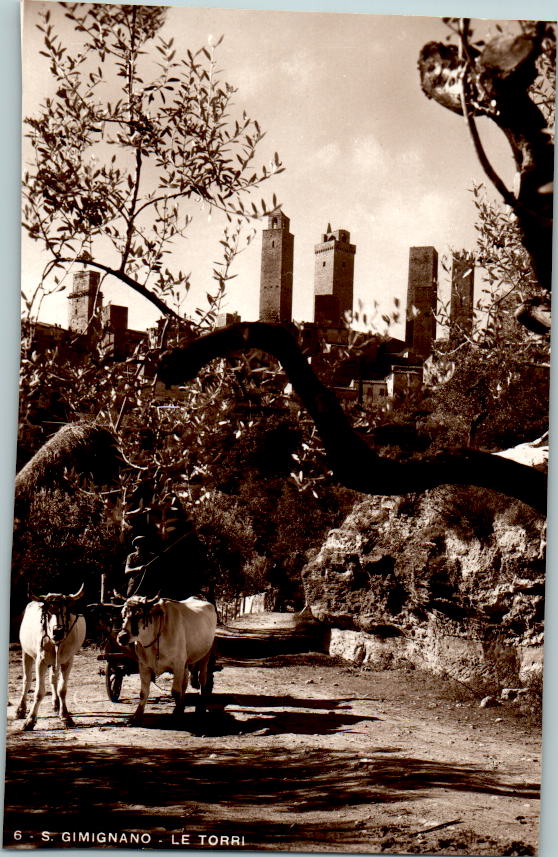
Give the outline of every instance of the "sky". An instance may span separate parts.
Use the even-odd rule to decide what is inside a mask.
[[[327,228],[348,230],[356,247],[353,309],[373,314],[376,302],[381,313],[394,311],[394,298],[406,303],[409,246],[434,245],[442,257],[452,249],[475,249],[475,212],[470,191],[473,183],[485,181],[463,119],[428,100],[420,90],[417,67],[418,52],[427,41],[444,39],[449,32],[440,19],[426,17],[296,12],[243,11],[169,7],[162,36],[174,35],[178,55],[224,36],[216,57],[226,79],[238,88],[235,103],[258,121],[266,134],[255,163],[268,163],[277,150],[286,170],[266,183],[256,195],[270,200],[274,192],[291,222],[294,244],[293,317],[300,321],[313,319],[314,248]],[[224,218],[191,205],[194,222],[186,237],[177,243],[173,261],[183,271],[192,272],[192,287],[183,311],[192,313],[208,290],[215,290],[210,271],[219,254]],[[255,222],[256,238],[236,261],[223,307],[249,321],[258,317],[262,221]],[[41,36],[36,29],[37,11],[47,3],[27,2],[24,21],[23,114],[31,116],[52,88],[46,60],[40,56]],[[107,280],[103,286],[104,299],[128,306],[131,328],[142,329],[156,321],[159,311],[127,288]],[[479,124],[487,152],[509,187],[513,180],[513,165],[508,145],[498,130],[485,120]],[[36,283],[45,260],[37,244],[24,237],[22,248],[23,289],[28,290]],[[67,300],[64,291],[44,303],[40,319],[67,325]],[[56,17],[56,4],[48,3],[67,38],[71,38],[66,21]],[[391,334],[401,336],[403,327],[394,325]],[[447,299],[447,284],[441,283],[441,297]]]

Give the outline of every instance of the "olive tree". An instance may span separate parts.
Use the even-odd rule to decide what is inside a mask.
[[[291,332],[282,326],[243,322],[202,336],[165,354],[159,362],[158,375],[166,384],[189,384],[194,392],[210,362],[217,374],[231,356],[252,351],[269,354],[279,362],[319,436],[333,480],[350,489],[369,494],[394,495],[421,492],[442,484],[470,485],[488,488],[521,500],[542,511],[546,503],[546,478],[543,473],[508,459],[472,449],[452,449],[415,460],[387,458],[378,454],[365,435],[355,430],[336,397],[316,375]],[[548,192],[553,148],[547,120],[531,93],[548,28],[533,25],[511,40],[483,46],[472,39],[470,23],[464,20],[455,25],[458,45],[426,46],[420,58],[424,87],[443,104],[463,114],[473,134],[475,112],[481,109],[500,125],[510,141],[518,169],[517,196],[497,183],[505,202],[513,211],[519,239],[527,254],[532,275],[541,291],[549,287],[551,196]],[[178,86],[169,73],[168,82],[160,82],[148,93],[142,83],[142,114],[129,105],[124,121],[116,120],[116,142],[127,140],[136,164],[121,186],[124,202],[117,211],[127,235],[130,228],[133,238],[118,245],[125,258],[121,279],[129,277],[138,288],[132,273],[141,263],[154,284],[149,294],[164,290],[173,277],[157,271],[158,263],[150,254],[139,222],[144,211],[136,198],[134,178],[157,143],[152,142],[145,128],[132,126],[130,116],[147,116],[145,104],[153,93],[161,100],[165,114],[165,86]],[[166,204],[173,213],[176,203],[199,192],[198,183],[175,186],[178,168],[160,159]],[[207,198],[228,212],[243,212],[237,196],[266,175],[254,175],[244,185],[237,175],[234,195],[229,196],[213,184],[203,185]],[[174,212],[169,222],[157,194],[145,201],[162,223],[177,224]],[[57,265],[68,257],[53,235],[49,248]],[[172,45],[159,45],[166,64],[175,64]],[[84,234],[74,240],[78,256],[88,241]],[[112,115],[122,108],[118,103],[106,119],[107,127],[113,125]],[[101,41],[90,35],[93,47],[101,52]],[[181,457],[186,462],[192,453],[183,446]],[[305,487],[305,473],[297,473],[301,489]],[[242,131],[234,125],[234,142]],[[485,158],[477,141],[478,157]],[[71,7],[70,14],[76,16],[76,7]],[[194,430],[189,423],[186,434]],[[50,191],[52,181],[44,189]]]
[[[223,79],[215,59],[221,39],[178,57],[173,37],[164,38],[165,8],[155,6],[69,3],[58,5],[73,28],[72,40],[63,39],[50,8],[39,12],[43,44],[42,50],[54,89],[35,114],[24,120],[31,153],[23,181],[24,228],[47,252],[47,262],[35,292],[27,298],[27,312],[36,314],[45,291],[64,288],[64,277],[75,262],[82,262],[125,284],[155,305],[165,315],[175,317],[189,287],[189,276],[171,266],[168,256],[184,235],[196,210],[221,210],[230,222],[223,239],[223,260],[213,268],[218,294],[209,296],[211,303],[223,292],[233,258],[241,247],[241,222],[268,211],[265,201],[248,203],[246,197],[282,167],[277,153],[271,165],[254,166],[257,148],[264,134],[257,122],[235,106],[236,88]]]
[[[484,170],[513,216],[514,245],[522,247],[519,274],[526,292],[536,287],[540,294],[522,302],[515,317],[530,330],[548,332],[547,305],[542,303],[551,286],[552,234],[552,192],[554,153],[551,103],[554,86],[552,52],[555,39],[552,24],[525,22],[517,34],[500,31],[486,42],[475,36],[470,19],[445,19],[453,32],[453,43],[428,43],[421,51],[418,64],[424,94],[463,117]],[[416,460],[386,458],[378,454],[363,435],[355,431],[332,391],[320,381],[288,332],[257,323],[236,325],[226,330],[214,332],[164,356],[159,369],[160,377],[169,383],[186,382],[210,361],[241,349],[258,348],[273,354],[281,363],[295,390],[315,423],[335,477],[342,485],[364,493],[387,495],[421,492],[442,484],[470,485],[492,489],[521,500],[541,511],[546,508],[546,476],[541,472],[512,460],[471,449],[452,449]],[[501,129],[509,142],[517,173],[514,191],[505,186],[486,156],[474,118],[480,115],[488,117]],[[501,259],[486,259],[493,273]],[[515,264],[508,259],[508,272],[518,274]],[[528,278],[520,276],[525,272],[525,253],[528,263]],[[499,344],[493,343],[495,360]]]

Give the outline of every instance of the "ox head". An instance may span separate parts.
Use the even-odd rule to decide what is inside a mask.
[[[147,628],[155,615],[154,607],[159,600],[159,594],[153,598],[149,598],[141,596],[133,596],[127,599],[124,604],[122,610],[122,627],[117,637],[117,641],[120,645],[125,646],[137,641],[141,628]]]
[[[31,600],[41,603],[41,620],[43,632],[56,644],[62,642],[71,629],[73,622],[72,618],[74,605],[82,596],[84,591],[84,583],[74,595],[67,595],[56,593],[38,596],[30,593]]]

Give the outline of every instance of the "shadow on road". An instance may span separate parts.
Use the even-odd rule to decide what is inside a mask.
[[[302,711],[298,710],[273,712],[269,709],[263,712],[255,712],[250,717],[250,709],[240,707],[242,719],[235,717],[235,712],[213,710],[201,716],[189,711],[177,718],[170,713],[154,713],[147,711],[142,720],[142,728],[148,729],[182,731],[195,735],[215,737],[254,733],[277,735],[285,734],[304,735],[326,735],[346,731],[348,727],[377,720],[377,718],[332,711]],[[111,721],[106,725],[122,725],[117,721]],[[293,700],[292,704],[295,708],[297,703]],[[286,704],[277,702],[277,706]]]
[[[440,806],[452,805],[452,819],[454,805],[493,805],[489,798],[536,800],[539,792],[537,783],[518,782],[519,774],[494,770],[488,757],[477,756],[473,762],[437,761],[423,758],[410,739],[395,747],[399,738],[375,727],[376,702],[365,696],[337,696],[342,693],[366,692],[368,681],[345,686],[337,683],[321,688],[311,680],[309,691],[327,698],[307,699],[301,678],[295,696],[256,692],[262,683],[247,680],[237,686],[248,692],[214,694],[207,715],[196,717],[193,708],[197,695],[188,693],[186,714],[177,720],[171,716],[172,701],[162,687],[150,698],[142,729],[123,729],[139,698],[131,693],[108,709],[100,690],[95,699],[96,711],[87,710],[83,699],[72,709],[78,727],[66,731],[55,717],[41,718],[34,733],[19,735],[20,725],[12,723],[7,752],[5,803],[5,843],[13,846],[15,829],[33,833],[32,847],[61,847],[60,833],[48,843],[41,842],[40,831],[149,831],[153,838],[148,848],[169,848],[169,834],[244,835],[246,850],[329,851],[378,853],[387,850],[407,853],[416,851],[417,816],[422,817],[422,803],[438,798]],[[462,848],[452,853],[535,853],[528,850],[496,850],[464,840]],[[383,829],[377,818],[382,815],[400,817],[408,832]],[[336,749],[334,733],[361,732],[353,747]],[[352,700],[367,700],[360,715],[348,703]],[[387,683],[374,690],[381,701],[387,693]],[[288,689],[288,684],[276,682],[269,689]],[[193,836],[190,848],[203,846]],[[317,736],[326,740],[318,747]]]
[[[198,694],[188,694],[186,712],[178,718],[172,714],[172,701],[165,697],[149,699],[141,724],[144,729],[182,732],[198,736],[222,737],[243,734],[256,733],[274,735],[289,734],[300,735],[329,734],[352,731],[353,727],[378,720],[375,716],[356,715],[344,710],[345,700],[302,699],[286,696],[266,696],[247,694],[213,695],[207,713],[198,714],[193,710]],[[108,716],[102,724],[103,728],[124,726],[135,709],[137,700],[131,698],[122,700],[123,704],[121,710]],[[77,729],[99,725],[99,714],[73,711]],[[66,733],[65,727],[58,719],[52,718],[48,721],[48,733]],[[37,725],[36,736],[47,726],[44,720]],[[229,706],[233,709],[227,712],[224,706]]]
[[[333,811],[353,805],[392,802],[433,796],[441,789],[529,799],[539,796],[537,784],[517,784],[480,767],[386,755],[386,748],[370,749],[367,759],[359,762],[350,752],[313,750],[220,750],[203,753],[183,745],[170,749],[149,749],[108,744],[100,748],[50,744],[46,754],[29,744],[9,750],[6,768],[6,822],[9,828],[21,813],[25,815],[27,828],[32,817],[39,829],[62,824],[67,831],[87,807],[87,830],[97,823],[113,829],[130,829],[130,825],[146,829],[156,815],[160,823],[180,817],[206,825],[218,821],[220,805],[258,819],[258,807],[262,807],[260,818],[269,817],[269,806],[276,813]],[[28,807],[41,807],[41,811],[30,814]]]

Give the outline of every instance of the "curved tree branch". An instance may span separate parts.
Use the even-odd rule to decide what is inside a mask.
[[[103,271],[107,274],[113,276],[131,288],[154,305],[165,315],[180,321],[185,320],[149,289],[120,270],[112,268],[104,264],[88,258],[83,264]],[[80,262],[81,260],[73,258],[58,257],[50,263],[53,268],[60,264]]]
[[[157,375],[167,385],[182,384],[195,378],[200,369],[214,359],[253,349],[265,352],[279,360],[289,380],[314,422],[319,433],[335,478],[345,486],[363,493],[388,496],[424,491],[445,484],[472,485],[491,489],[522,501],[541,512],[546,510],[546,476],[536,470],[498,456],[467,449],[441,454],[417,461],[398,461],[380,457],[352,427],[334,393],[319,380],[287,328],[258,322],[235,324],[197,339],[184,348],[171,350],[162,356]]]
[[[461,88],[460,97],[461,109],[464,117],[479,161],[486,175],[501,195],[505,203],[514,209],[516,200],[512,193],[508,189],[493,167],[486,154],[473,116],[468,104],[467,97],[470,88],[469,77],[469,70],[475,66],[475,53],[469,44],[470,24],[470,19],[464,17],[460,22],[459,32],[460,40],[460,57],[463,62],[463,66],[461,74]]]
[[[461,95],[462,111],[479,161],[486,175],[501,195],[505,203],[515,210],[517,205],[517,200],[508,189],[493,167],[488,158],[485,151],[474,119],[468,106],[466,97],[467,73],[465,70]]]

